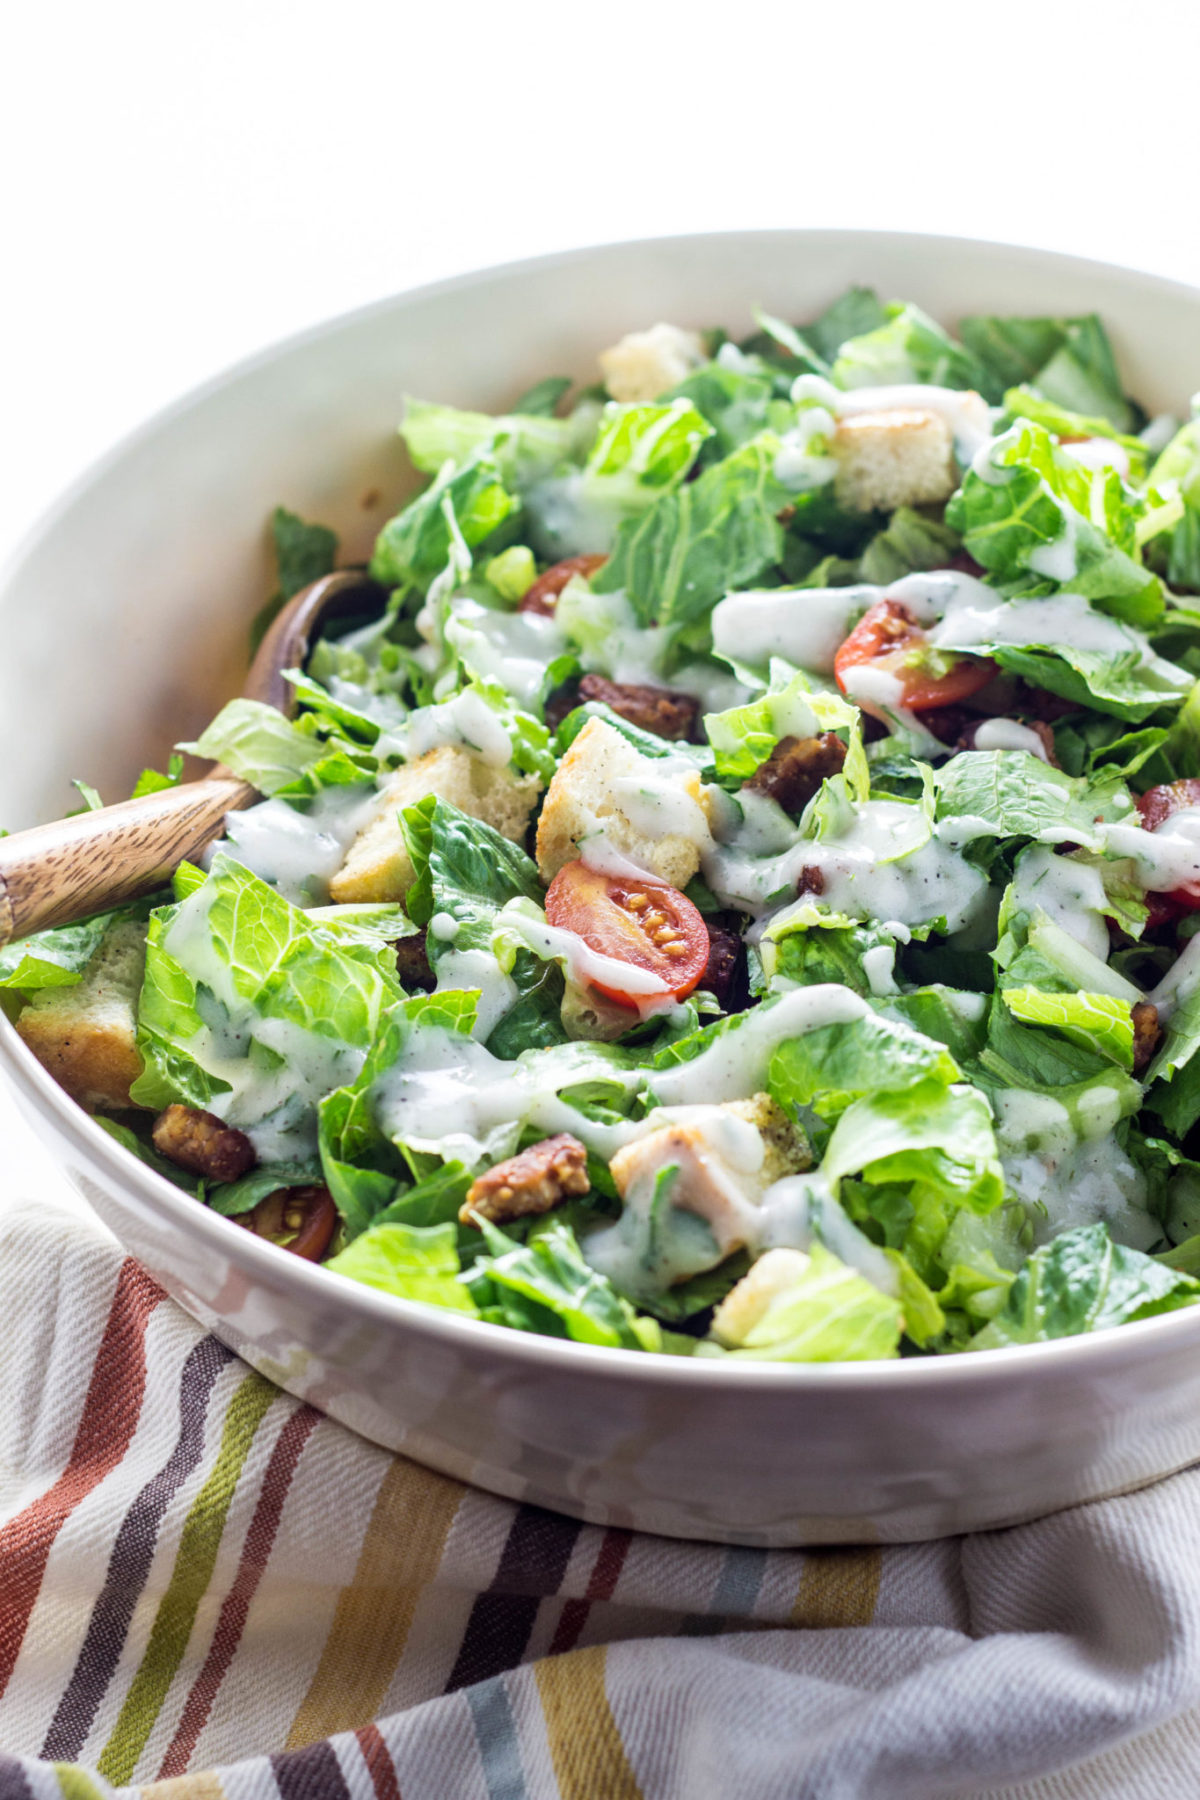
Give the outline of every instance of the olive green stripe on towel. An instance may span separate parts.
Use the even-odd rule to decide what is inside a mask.
[[[170,1580],[156,1613],[148,1644],[97,1768],[105,1778],[118,1785],[130,1781],[185,1652],[200,1603],[209,1586],[229,1509],[254,1437],[278,1390],[257,1374],[249,1374],[238,1386],[230,1403],[216,1460],[186,1519]]]

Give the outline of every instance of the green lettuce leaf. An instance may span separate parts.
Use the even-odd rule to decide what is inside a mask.
[[[519,486],[547,474],[570,456],[574,433],[571,420],[560,420],[548,415],[522,414],[495,417],[407,397],[400,433],[416,469],[436,475],[448,461],[458,465],[484,453],[492,459],[506,483]]]
[[[750,586],[781,558],[784,534],[776,516],[791,498],[774,477],[774,462],[780,440],[766,433],[703,472],[698,479],[669,494],[619,527],[609,561],[592,577],[592,589],[601,594],[624,590],[641,624],[686,625],[704,618],[728,590]]]
[[[794,409],[776,397],[776,382],[770,370],[756,359],[746,358],[744,367],[729,367],[716,360],[693,372],[669,392],[668,398],[688,400],[714,430],[715,449],[725,457],[764,431],[786,428]]]
[[[426,952],[436,974],[447,956],[473,950],[494,956],[492,939],[498,913],[511,899],[542,901],[544,894],[535,866],[523,850],[482,822],[431,796],[401,814],[401,824],[417,875],[407,899],[409,916],[423,927],[438,913],[454,920],[458,929],[451,939],[429,933]],[[558,964],[541,959],[529,948],[516,948],[504,971],[516,986],[516,1000],[486,1040],[493,1054],[510,1059],[528,1050],[566,1041],[561,1016],[564,983]]]
[[[1033,1254],[1013,1282],[1004,1308],[971,1342],[972,1349],[993,1348],[1072,1336],[1160,1314],[1200,1302],[1200,1282],[1142,1253],[1113,1243],[1104,1224],[1100,1223],[1067,1231]]]
[[[1123,434],[1137,426],[1133,411],[1123,394],[1111,345],[1099,316],[1091,314],[1073,318],[973,316],[959,321],[960,337],[985,374],[980,390],[991,403],[1000,403],[1008,389],[1024,384],[1033,385],[1044,398],[1077,413],[1102,417]]]
[[[448,566],[457,533],[469,550],[484,542],[515,510],[519,503],[506,487],[496,460],[486,452],[479,452],[457,468],[446,464],[429,487],[383,527],[377,540],[370,567],[372,576],[384,586],[424,588]]]
[[[272,1119],[279,1145],[265,1160],[299,1160],[315,1148],[316,1104],[324,1094],[354,1078],[379,1029],[383,1013],[400,991],[388,969],[389,951],[327,931],[241,865],[219,853],[207,880],[178,905],[157,909],[150,920],[145,981],[139,1006],[138,1043],[146,1068],[130,1090],[136,1103],[158,1108],[176,1100],[215,1111],[242,1130]]]
[[[815,1241],[809,1251],[807,1264],[793,1286],[776,1295],[746,1333],[727,1345],[727,1354],[737,1359],[788,1362],[840,1362],[891,1358],[898,1354],[902,1322],[900,1301],[885,1294]]]
[[[813,691],[807,678],[779,660],[772,663],[769,689],[759,700],[718,713],[706,714],[703,727],[714,752],[716,777],[721,780],[740,783],[750,778],[785,736],[804,738],[839,729],[849,732],[850,749],[845,770],[858,799],[868,797],[870,778],[861,738],[861,713],[856,706],[831,692]]]
[[[932,775],[937,799],[937,817],[960,843],[984,836],[1007,839],[1028,838],[1048,845],[1067,842],[1100,850],[1105,840],[1097,828],[1100,822],[1131,819],[1134,808],[1128,789],[1118,777],[1092,782],[1071,777],[1023,751],[963,751],[952,757]]]
[[[1168,483],[1176,483],[1183,503],[1183,515],[1170,534],[1167,551],[1166,576],[1171,585],[1200,591],[1200,420],[1194,419],[1183,426],[1157,460],[1151,473],[1150,484],[1159,491]]]
[[[259,701],[237,698],[226,705],[194,744],[180,744],[179,749],[220,762],[269,797],[294,783],[328,754],[328,746],[300,724],[289,721],[275,708]],[[355,779],[364,778],[359,770]]]
[[[892,515],[887,525],[871,539],[862,553],[854,579],[885,588],[909,573],[946,567],[962,547],[962,540],[956,531],[907,507],[899,507]]]
[[[80,923],[52,928],[0,946],[0,988],[29,993],[42,989],[75,985],[79,982],[110,926],[125,913],[123,909],[98,914]]]
[[[946,1086],[940,1078],[856,1099],[839,1117],[821,1168],[834,1189],[845,1177],[854,1176],[868,1184],[915,1184],[953,1206],[985,1213],[999,1205],[1004,1197],[1004,1185],[988,1101],[980,1091],[967,1085]]]
[[[651,1319],[639,1317],[605,1277],[585,1263],[572,1227],[553,1218],[535,1228],[525,1244],[519,1244],[487,1220],[478,1220],[489,1251],[474,1261],[467,1280],[482,1316],[515,1328],[616,1348],[655,1350],[662,1348],[662,1329]]]
[[[270,1194],[282,1188],[297,1186],[307,1186],[324,1183],[321,1166],[317,1159],[307,1159],[300,1161],[261,1165],[237,1181],[208,1187],[204,1198],[210,1209],[226,1217],[238,1217],[251,1211]]]
[[[780,1044],[772,1055],[768,1073],[768,1091],[783,1107],[811,1107],[827,1121],[838,1117],[860,1096],[910,1089],[920,1084],[948,1084],[961,1079],[961,1070],[942,1044],[926,1038],[899,1021],[872,1014],[815,1029]]]
[[[974,356],[917,306],[895,303],[885,307],[886,321],[863,334],[843,342],[833,363],[832,380],[841,388],[919,383],[958,389],[978,388],[982,374]]]
[[[328,1269],[401,1298],[474,1316],[478,1309],[461,1277],[456,1234],[452,1224],[437,1225],[424,1228],[400,1223],[374,1224],[324,1265]]]
[[[1056,584],[1103,604],[1104,609],[1138,626],[1153,625],[1162,616],[1163,604],[1159,580],[1136,559],[1136,530],[1141,504],[1114,470],[1090,470],[1058,448],[1045,428],[1020,418],[1008,430],[990,442],[986,475],[973,465],[946,509],[946,524],[962,534],[967,553],[1001,581],[1012,582],[1024,578]]]

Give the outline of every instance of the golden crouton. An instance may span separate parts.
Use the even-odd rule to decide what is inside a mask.
[[[414,870],[406,848],[398,816],[401,810],[432,794],[485,823],[515,843],[522,840],[541,785],[536,777],[486,763],[459,746],[440,746],[398,769],[380,795],[375,817],[356,836],[342,866],[329,883],[334,903],[402,901],[413,879]]]
[[[136,1009],[144,976],[146,924],[125,920],[110,927],[77,984],[40,990],[18,1016],[16,1029],[35,1056],[74,1099],[91,1111],[130,1109],[130,1085],[142,1073],[143,1063],[136,1044]]]
[[[716,1309],[711,1326],[712,1336],[728,1347],[739,1346],[762,1320],[773,1302],[798,1284],[808,1267],[810,1259],[807,1253],[793,1248],[779,1247],[766,1251],[735,1286]]]
[[[838,465],[834,488],[840,504],[857,511],[884,510],[945,501],[959,482],[950,426],[938,412],[906,408],[881,412],[853,413],[839,419],[832,441],[832,452]]]
[[[764,1162],[758,1178],[764,1188],[783,1178],[810,1169],[812,1162],[811,1150],[806,1136],[801,1128],[769,1094],[761,1092],[745,1100],[725,1103],[721,1109],[743,1119],[757,1128],[764,1143]]]
[[[706,794],[697,771],[662,759],[643,757],[613,726],[593,717],[570,746],[551,782],[538,824],[537,859],[542,878],[549,882],[562,866],[580,857],[580,841],[599,833],[616,851],[680,890],[697,872],[709,828]]]
[[[608,392],[614,400],[628,403],[649,402],[676,385],[705,360],[701,341],[695,332],[660,322],[648,330],[629,334],[600,355],[599,360]]]

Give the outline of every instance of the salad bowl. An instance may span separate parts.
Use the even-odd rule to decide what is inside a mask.
[[[839,1364],[767,1364],[638,1353],[519,1333],[396,1298],[289,1256],[205,1208],[129,1153],[64,1094],[0,1015],[0,1070],[70,1178],[126,1247],[192,1315],[272,1380],[380,1444],[497,1493],[603,1524],[752,1546],[913,1540],[1008,1524],[1150,1482],[1200,1457],[1200,1311],[1188,1309],[1084,1336],[969,1355]],[[657,319],[749,331],[754,303],[783,318],[807,318],[853,282],[910,299],[947,324],[968,313],[1103,314],[1130,390],[1152,411],[1183,413],[1200,364],[1200,294],[1148,276],[1035,251],[955,239],[801,231],[668,239],[581,251],[454,280],[356,312],[258,356],[162,414],[82,480],[22,551],[0,587],[0,819],[12,829],[64,812],[76,774],[123,794],[144,764],[198,733],[243,679],[247,627],[269,586],[262,522],[277,503],[332,524],[348,562],[366,560],[376,533],[417,482],[394,430],[405,392],[422,392],[462,407],[500,412],[549,369],[591,381],[599,348]]]

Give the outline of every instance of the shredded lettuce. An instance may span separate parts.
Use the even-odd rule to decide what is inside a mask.
[[[1137,1251],[1112,1242],[1104,1223],[1069,1230],[1035,1252],[1014,1279],[1002,1311],[971,1340],[971,1349],[996,1348],[1072,1336],[1158,1315],[1200,1302],[1200,1281]]]

